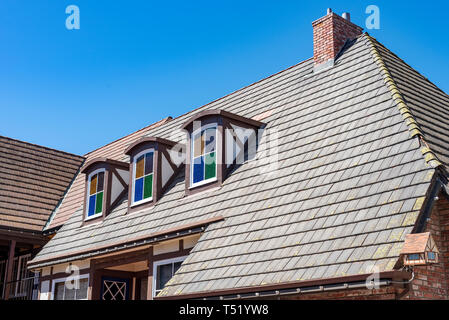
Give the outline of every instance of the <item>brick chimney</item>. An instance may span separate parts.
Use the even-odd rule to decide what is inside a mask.
[[[312,21],[313,31],[314,57],[314,70],[315,72],[327,67],[333,66],[335,57],[343,47],[345,43],[348,39],[351,40],[355,38],[362,33],[363,28],[360,27],[350,22],[350,13],[343,13],[342,17],[332,12],[332,9],[327,9],[327,15],[313,22]]]

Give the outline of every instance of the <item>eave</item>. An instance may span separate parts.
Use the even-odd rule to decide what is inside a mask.
[[[223,216],[218,216],[207,219],[183,225],[169,229],[130,239],[125,242],[121,241],[115,243],[111,243],[107,245],[99,246],[83,250],[53,256],[48,258],[33,260],[28,263],[28,267],[34,269],[46,266],[78,260],[85,259],[122,250],[126,250],[146,245],[153,244],[163,241],[174,239],[187,235],[204,232],[206,226],[212,223],[224,220]]]
[[[211,291],[206,291],[189,294],[185,294],[156,297],[153,299],[158,300],[191,299],[218,299],[222,300],[235,299],[262,298],[263,297],[285,295],[318,292],[366,287],[366,280],[374,274],[360,274],[340,277],[328,278],[300,281],[289,282],[272,285],[266,285]],[[379,273],[379,285],[385,285],[400,284],[401,282],[405,283],[412,278],[412,274],[404,271],[386,271]]]

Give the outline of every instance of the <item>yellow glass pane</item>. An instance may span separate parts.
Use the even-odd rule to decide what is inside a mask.
[[[97,189],[97,174],[95,174],[92,178],[91,176],[90,191],[90,195],[95,194]]]
[[[144,156],[142,156],[137,159],[136,168],[136,172],[135,177],[138,178],[142,177],[144,174]]]
[[[204,150],[204,140],[203,135],[199,134],[197,134],[194,138],[194,157],[197,157],[203,154]]]

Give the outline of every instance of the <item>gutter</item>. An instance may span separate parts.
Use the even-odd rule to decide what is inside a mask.
[[[373,276],[373,274],[364,274],[360,275],[355,275],[331,278],[300,281],[282,283],[274,285],[268,285],[211,291],[204,291],[196,293],[154,297],[155,300],[195,299],[212,300],[227,300],[260,298],[298,294],[314,293],[350,289],[367,288],[366,281],[368,278]],[[413,276],[410,272],[394,270],[396,271],[385,271],[379,273],[379,279],[376,284],[380,286],[398,285],[396,283],[403,281],[405,285]]]

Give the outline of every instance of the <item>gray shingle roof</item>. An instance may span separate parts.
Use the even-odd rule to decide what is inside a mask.
[[[176,295],[283,282],[314,279],[370,272],[374,264],[382,271],[391,270],[396,262],[406,234],[411,233],[435,170],[424,161],[418,141],[410,136],[407,126],[397,108],[370,51],[369,39],[363,35],[339,57],[333,68],[314,75],[312,60],[308,60],[211,103],[149,131],[148,135],[182,142],[183,134],[178,128],[195,113],[207,109],[222,109],[247,117],[253,117],[269,110],[276,109],[265,121],[267,128],[278,130],[278,169],[263,161],[251,161],[237,168],[225,181],[222,187],[202,196],[184,197],[184,175],[179,176],[174,185],[152,209],[126,216],[127,201],[117,207],[101,224],[89,225],[81,228],[82,210],[78,210],[36,257],[35,261],[128,239],[216,216],[224,216],[223,221],[209,225],[188,257],[160,295]],[[271,136],[266,129],[258,154],[271,147],[267,142]]]

